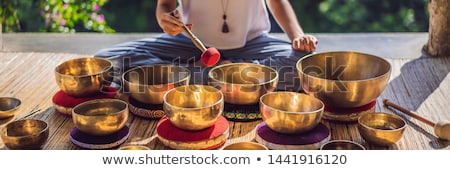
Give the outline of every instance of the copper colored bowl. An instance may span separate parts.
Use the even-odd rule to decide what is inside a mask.
[[[110,134],[118,131],[124,127],[127,122],[128,118],[128,104],[120,99],[98,99],[84,102],[76,106],[72,109],[72,116],[73,122],[76,128],[81,131],[85,133],[97,136],[101,136]]]
[[[253,142],[236,142],[238,143],[233,143],[225,146],[223,149],[224,150],[267,150],[269,149],[265,146],[261,144]]]
[[[8,124],[1,129],[1,137],[5,145],[10,149],[26,150],[35,149],[41,149],[44,144],[46,143],[49,136],[49,128],[48,124],[44,121],[35,119],[26,119],[14,121]]]
[[[394,144],[401,139],[406,128],[406,123],[403,118],[397,115],[379,112],[374,113],[366,113],[361,115],[358,120],[358,129],[359,133],[363,138],[365,140],[371,143],[379,145],[386,146]]]
[[[21,103],[21,102],[19,99],[11,97],[0,97],[0,119],[5,119],[14,116],[14,112],[20,107]]]
[[[320,148],[320,150],[365,150],[365,149],[362,145],[352,141],[346,140],[333,140],[323,144]]]
[[[278,72],[272,68],[267,66],[257,64],[247,63],[232,63],[230,64],[225,64],[217,66],[211,69],[208,74],[208,81],[209,85],[213,86],[221,90],[224,95],[225,102],[232,104],[244,105],[255,104],[259,102],[259,98],[264,94],[274,91],[277,85],[278,81]]]
[[[210,127],[214,125],[218,118],[222,115],[224,107],[224,102],[222,93],[217,89],[213,87],[205,85],[187,85],[185,86],[181,86],[168,91],[164,96],[164,102],[163,106],[166,116],[168,117],[172,124],[179,128],[186,130],[201,130]]]
[[[119,150],[151,150],[147,147],[142,145],[127,145],[129,146],[125,146],[119,147],[118,151]]]
[[[122,78],[124,85],[124,92],[129,93],[132,98],[142,103],[155,104],[163,104],[163,97],[166,92],[176,87],[189,84],[190,75],[190,71],[186,68],[179,66],[164,64],[158,64],[156,65],[151,65],[136,67],[129,70],[124,73]]]
[[[292,92],[273,92],[261,96],[260,101],[260,109],[263,119],[270,129],[280,133],[289,134],[300,133],[308,131],[312,129],[317,126],[321,119],[323,114],[324,108],[324,104],[320,100],[308,95],[300,93]]]
[[[113,80],[112,70],[113,66],[112,62],[108,60],[99,58],[78,58],[66,61],[58,65],[55,69],[55,77],[57,84],[62,91],[71,96],[76,97],[85,97],[94,95],[100,93],[103,87],[110,85]]]
[[[311,54],[301,59],[297,62],[297,70],[302,83],[303,90],[308,94],[318,98],[323,101],[326,106],[338,108],[356,108],[370,103],[378,98],[385,88],[390,77],[391,70],[391,66],[389,62],[382,58],[377,56],[355,52],[347,52],[327,52]]]

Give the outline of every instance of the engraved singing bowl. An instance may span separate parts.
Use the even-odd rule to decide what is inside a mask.
[[[13,97],[0,97],[0,119],[5,119],[14,116],[15,111],[20,107],[21,103],[22,102],[18,99]]]
[[[391,64],[384,59],[373,55],[355,52],[339,52],[328,52],[311,54],[299,60],[296,65],[299,77],[300,77],[303,90],[308,94],[318,98],[324,102],[326,106],[338,108],[356,108],[368,104],[381,95],[387,84],[391,73]]]
[[[236,142],[238,143],[233,143],[225,146],[222,150],[267,150],[269,149],[265,146],[261,144],[253,142]]]
[[[83,97],[92,96],[97,94],[101,92],[102,88],[110,85],[113,80],[113,65],[111,61],[105,59],[97,58],[76,58],[64,62],[58,65],[55,69],[55,77],[58,87],[64,92],[68,95],[75,97]]]
[[[186,85],[184,86],[180,86],[168,91],[164,96],[164,102],[163,107],[166,115],[173,125],[181,129],[195,131],[204,129],[210,127],[215,124],[218,118],[222,115],[224,107],[224,103],[223,94],[217,89],[211,86],[205,85]]]
[[[167,91],[180,86],[189,84],[190,76],[191,75],[190,71],[186,68],[179,66],[164,64],[153,65],[141,66],[130,69],[125,72],[122,77],[124,85],[124,92],[129,93],[132,98],[142,103],[153,104],[162,104],[164,95]]]
[[[358,120],[358,131],[362,138],[368,142],[374,144],[384,146],[388,146],[394,144],[401,139],[406,128],[406,123],[404,119],[397,115],[379,112],[373,113],[366,113],[361,115]]]
[[[232,104],[244,105],[257,104],[261,96],[267,93],[274,91],[277,85],[278,81],[278,72],[272,68],[267,66],[257,64],[247,63],[232,63],[216,66],[211,69],[208,74],[208,84],[217,88],[221,90],[224,96],[225,102]]]
[[[49,128],[48,124],[44,121],[35,119],[26,119],[22,120],[17,120],[10,123],[5,126],[1,129],[1,137],[3,141],[7,148],[14,150],[30,150],[41,149],[43,145],[47,142],[49,135]]]
[[[323,144],[320,148],[320,150],[365,150],[365,149],[362,145],[352,141],[348,140],[333,140]]]
[[[260,101],[260,109],[263,119],[269,128],[279,133],[288,134],[295,134],[309,131],[318,125],[322,117],[324,109],[324,104],[320,100],[308,95],[300,93],[292,92],[273,92],[261,96]]]
[[[111,134],[118,131],[123,128],[126,124],[128,119],[128,103],[118,99],[96,99],[79,104],[72,109],[72,119],[74,124],[77,129],[83,132],[91,135],[100,136]]]

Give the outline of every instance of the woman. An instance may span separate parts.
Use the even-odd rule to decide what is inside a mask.
[[[213,47],[219,50],[221,57],[219,64],[234,62],[248,62],[262,64],[278,69],[280,75],[278,90],[298,90],[298,80],[295,65],[298,60],[306,54],[312,52],[316,49],[317,39],[313,36],[304,33],[288,0],[185,0],[158,0],[156,11],[158,23],[165,33],[161,37],[143,39],[125,43],[101,50],[95,56],[109,59],[114,62],[115,66],[124,70],[137,66],[157,63],[188,64],[193,76],[193,83],[206,84],[206,74],[209,69],[203,66],[198,62],[202,52],[193,44],[191,40],[183,31],[182,25],[188,24],[194,34],[208,47]],[[268,8],[270,12],[291,41],[289,42],[269,36],[270,24]]]

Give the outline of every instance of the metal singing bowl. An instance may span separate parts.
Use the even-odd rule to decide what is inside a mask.
[[[274,92],[263,95],[260,99],[260,109],[263,119],[270,129],[280,133],[289,134],[300,133],[308,131],[312,129],[317,126],[320,121],[323,114],[324,104],[319,100],[311,96],[304,94],[293,92]]]
[[[208,76],[209,80],[208,81],[209,85],[213,86],[221,90],[224,95],[225,102],[232,104],[246,105],[251,104],[255,104],[259,102],[259,98],[264,94],[274,91],[277,85],[278,81],[278,72],[274,69],[270,67],[262,65],[249,63],[232,63],[230,64],[225,64],[214,67],[209,71]]]
[[[20,107],[21,103],[21,102],[19,99],[11,97],[0,97],[0,119],[5,119],[14,116],[14,112]]]
[[[391,64],[384,59],[377,56],[355,52],[344,52],[328,52],[311,54],[301,59],[297,62],[297,68],[299,76],[302,81],[302,87],[306,93],[322,100],[328,106],[339,108],[353,108],[365,105],[375,100],[379,97],[385,88],[390,77],[391,69]]]
[[[225,146],[223,149],[224,150],[267,150],[269,149],[265,146],[261,144],[253,142],[236,142],[238,143],[233,143]]]
[[[164,96],[164,102],[163,107],[166,115],[169,119],[176,127],[186,130],[201,130],[212,126],[221,115],[222,115],[224,107],[224,102],[222,93],[217,89],[213,87],[205,85],[188,85],[184,86],[180,86],[168,91]]]
[[[128,119],[128,104],[120,99],[98,99],[84,102],[76,106],[72,110],[72,116],[73,122],[76,128],[81,131],[91,135],[100,136],[107,135],[118,131],[124,127]]]
[[[151,65],[136,67],[129,70],[124,73],[122,77],[125,89],[124,90],[125,93],[129,93],[131,97],[142,103],[155,104],[162,104],[164,95],[167,91],[176,87],[189,84],[190,76],[191,75],[190,71],[186,68],[179,66],[164,64],[159,64],[155,65]]]
[[[333,140],[323,144],[320,148],[320,150],[365,150],[365,149],[362,145],[352,141],[348,140]]]
[[[369,113],[363,114],[359,117],[358,122],[358,131],[361,136],[367,141],[374,144],[386,146],[394,144],[401,139],[406,128],[406,123],[404,119],[399,116],[393,114],[378,112],[374,113]]]
[[[108,60],[99,58],[78,58],[66,61],[58,65],[55,69],[55,76],[57,84],[62,91],[71,96],[76,97],[85,97],[94,95],[100,93],[102,88],[110,85],[113,80],[112,70],[113,66],[112,62]]]
[[[1,129],[1,137],[5,145],[10,149],[22,149],[26,150],[31,149],[40,149],[47,141],[49,134],[49,128],[48,124],[44,121],[35,119],[26,119],[14,121],[8,124]]]

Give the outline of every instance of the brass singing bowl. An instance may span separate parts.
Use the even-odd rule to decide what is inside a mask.
[[[253,142],[236,142],[238,143],[233,143],[225,146],[223,149],[224,150],[267,150],[269,149],[265,146],[261,144]]]
[[[14,116],[15,111],[20,107],[21,103],[22,102],[18,99],[13,97],[0,97],[0,119],[5,119]]]
[[[259,98],[264,94],[274,91],[277,85],[278,81],[278,72],[274,69],[270,67],[262,65],[249,63],[233,63],[229,64],[225,64],[214,67],[209,71],[208,76],[208,84],[217,88],[221,90],[224,96],[225,102],[232,104],[244,105],[255,104],[259,103]]]
[[[76,58],[64,62],[58,65],[55,69],[55,78],[58,86],[62,91],[71,96],[76,97],[85,97],[94,95],[100,93],[103,87],[110,85],[113,80],[113,65],[111,61],[105,59],[97,58]]]
[[[49,136],[49,128],[48,124],[44,121],[35,119],[26,119],[22,120],[17,120],[10,123],[5,126],[1,129],[1,137],[3,141],[7,148],[14,150],[30,150],[41,149],[44,144],[46,143]]]
[[[129,93],[132,98],[142,103],[155,104],[162,104],[164,95],[168,90],[184,85],[188,85],[189,83],[191,73],[188,69],[183,67],[179,66],[164,64],[159,64],[155,65],[151,65],[143,66],[136,67],[126,71],[122,76],[123,81],[124,85],[124,92]]]
[[[357,143],[349,140],[333,140],[323,144],[320,148],[320,150],[365,150],[365,147],[360,144]]]
[[[85,133],[97,136],[102,136],[106,135],[111,134],[118,131],[124,127],[127,122],[128,118],[128,104],[120,99],[96,99],[79,104],[72,109],[72,116],[73,122],[76,128],[81,131]]]
[[[303,90],[308,94],[318,98],[323,101],[325,105],[337,108],[353,108],[362,106],[368,104],[381,95],[387,84],[391,73],[391,64],[384,59],[373,55],[355,52],[327,52],[311,54],[299,60],[296,65],[299,77],[300,77]]]
[[[172,124],[181,129],[195,131],[204,129],[212,126],[223,113],[224,105],[223,94],[217,89],[211,86],[205,85],[187,85],[185,86],[180,86],[168,91],[164,96],[164,102],[163,106],[166,116],[168,117]]]
[[[118,151],[119,150],[149,150],[151,149],[145,146],[139,145],[127,145],[129,146],[125,146],[119,147]]]
[[[300,93],[292,92],[273,92],[261,96],[260,101],[260,109],[263,119],[269,128],[277,132],[287,134],[293,134],[305,132],[310,130],[317,126],[321,119],[323,114],[324,108],[324,104],[320,100],[308,95]]]
[[[379,112],[373,113],[366,113],[361,115],[358,120],[358,130],[363,139],[371,143],[384,146],[388,146],[394,144],[401,139],[406,128],[406,122],[399,116],[392,114],[385,113]]]

